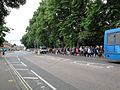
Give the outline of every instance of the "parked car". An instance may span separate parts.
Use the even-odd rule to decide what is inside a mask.
[[[45,54],[49,51],[48,50],[45,46],[40,46],[40,54]]]
[[[26,50],[29,52],[32,50],[28,49]]]

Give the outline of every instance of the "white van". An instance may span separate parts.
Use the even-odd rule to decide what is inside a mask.
[[[40,46],[40,53],[42,54],[46,54],[48,51],[48,49],[44,46]]]

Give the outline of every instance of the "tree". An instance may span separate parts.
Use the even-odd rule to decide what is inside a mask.
[[[85,41],[89,42],[90,45],[90,42],[95,45],[97,44],[101,44],[102,46],[103,42],[104,31],[111,28],[116,28],[120,26],[120,11],[119,13],[120,7],[120,2],[119,0],[115,1],[117,0],[96,0],[93,2],[94,1],[89,2],[89,3],[86,8],[87,8],[86,11],[85,15],[86,15],[82,23],[83,28],[84,26],[85,33],[84,31],[84,36],[80,34],[80,36],[82,36],[81,40],[83,41],[82,39],[83,37]],[[106,1],[106,3],[102,2],[105,1]],[[89,31],[89,35],[88,33]],[[91,41],[90,39],[91,37]]]
[[[40,45],[44,45],[50,47],[63,47],[68,46],[68,47],[72,46],[87,45],[94,45],[98,44],[101,45],[103,44],[103,40],[104,32],[106,29],[119,27],[120,25],[120,1],[118,0],[42,0],[42,1],[40,4],[40,5],[34,14],[32,18],[29,23],[29,28],[27,28],[26,39],[24,40],[29,40],[24,42],[29,42],[29,47],[32,47],[34,42],[38,43]]]
[[[102,26],[101,22],[103,18],[102,17],[103,15],[101,13],[101,9],[103,5],[102,1],[101,0],[97,0],[95,1],[91,1],[87,4],[86,8],[85,17],[82,22],[81,24],[83,27],[84,31],[80,33],[79,32],[80,41],[85,42],[83,43],[87,42],[86,45],[96,45],[98,42],[101,42],[101,36],[103,37],[102,33],[103,34],[102,30],[103,31],[101,28]],[[97,41],[99,40],[100,40],[100,41]]]

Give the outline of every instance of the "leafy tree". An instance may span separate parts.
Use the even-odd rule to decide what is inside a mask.
[[[115,28],[120,26],[120,11],[119,13],[120,7],[120,1],[118,0],[117,1],[113,0],[106,0],[108,1],[104,0],[105,1],[107,2],[105,4],[104,2],[100,0],[97,0],[93,2],[92,0],[89,4],[88,4],[86,8],[87,8],[85,15],[86,14],[84,21],[83,19],[82,25],[86,31],[85,32],[87,33],[84,33],[84,36],[82,36],[86,42],[87,39],[87,42],[90,42],[95,45],[98,44],[103,44],[103,39],[104,31],[111,28]],[[87,32],[91,33],[89,34],[89,36]],[[82,34],[81,32],[80,36]],[[91,39],[91,40],[89,39],[90,37]]]
[[[106,29],[119,27],[120,25],[120,1],[118,0],[42,0],[39,7],[34,14],[32,19],[31,19],[29,23],[30,23],[29,28],[27,28],[27,32],[25,36],[23,36],[22,40],[25,45],[31,47],[33,47],[34,42],[39,45],[44,45],[50,47],[56,47],[73,46],[86,45],[90,45],[103,44],[103,38],[104,32]]]
[[[103,4],[101,0],[97,0],[95,1],[91,1],[87,4],[86,8],[85,17],[82,22],[81,24],[83,27],[84,31],[80,33],[79,32],[80,41],[84,42],[88,42],[85,44],[90,45],[96,45],[98,41],[98,39],[102,39],[100,37],[102,36],[99,34],[104,34],[100,32],[103,30],[100,30],[102,26],[101,22],[103,18],[102,19],[101,9]]]

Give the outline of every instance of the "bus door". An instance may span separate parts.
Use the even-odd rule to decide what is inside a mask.
[[[115,49],[115,53],[119,53],[120,55],[120,32],[117,32],[115,37],[116,37],[115,43],[116,41]]]
[[[106,49],[107,53],[115,53],[115,33],[108,33],[107,36],[107,48]]]

